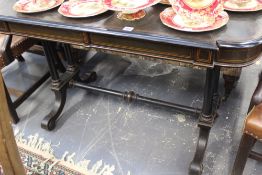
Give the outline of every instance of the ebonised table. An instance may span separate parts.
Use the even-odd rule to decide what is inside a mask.
[[[163,25],[159,18],[159,13],[167,7],[159,4],[147,9],[147,13],[146,17],[139,21],[133,22],[122,21],[116,18],[116,14],[111,11],[95,17],[83,19],[72,19],[66,18],[57,13],[57,9],[51,10],[47,12],[34,14],[20,14],[13,11],[12,7],[16,0],[0,0],[0,33],[19,35],[41,39],[44,48],[52,79],[52,84],[51,88],[55,94],[56,99],[52,110],[49,115],[45,117],[41,125],[44,128],[51,130],[55,128],[56,123],[60,116],[66,101],[66,92],[67,88],[72,86],[118,96],[122,97],[129,102],[136,100],[158,105],[170,107],[193,114],[198,114],[199,138],[194,158],[189,168],[189,175],[197,175],[201,174],[203,168],[202,164],[208,140],[210,130],[216,116],[216,111],[219,105],[218,84],[221,67],[243,67],[254,63],[261,53],[262,49],[262,12],[246,13],[229,13],[230,17],[229,23],[224,27],[218,30],[204,33],[187,33],[173,30]],[[178,62],[206,68],[206,81],[204,91],[203,109],[195,109],[190,107],[141,96],[132,91],[124,93],[99,87],[95,87],[82,82],[76,81],[79,68],[75,62],[70,51],[70,44],[77,45],[83,48],[89,48],[116,53],[137,55],[156,60],[172,63]],[[67,70],[64,74],[60,75],[55,66],[55,62],[54,55],[55,51],[54,42],[64,43],[65,53],[68,65]],[[85,81],[88,82],[95,80],[95,73],[86,74]]]

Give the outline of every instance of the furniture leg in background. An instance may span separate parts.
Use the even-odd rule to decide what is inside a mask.
[[[224,81],[224,90],[225,88],[223,100],[226,100],[229,96],[232,91],[236,86],[241,74],[242,70],[242,68],[224,68],[222,69]]]

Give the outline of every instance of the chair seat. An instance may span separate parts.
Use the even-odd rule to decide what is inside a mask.
[[[244,131],[246,134],[250,135],[255,138],[259,140],[262,140],[262,103],[254,107],[248,115],[246,119]]]
[[[33,39],[27,38],[28,37],[13,36],[12,39],[11,45],[7,47],[9,47],[11,53],[10,57],[15,58],[19,57],[20,55],[34,45],[37,42]],[[4,57],[5,57],[4,53],[5,51],[5,47],[3,43],[5,42],[7,36],[3,34],[0,34],[0,69],[8,64],[7,62],[6,64]]]
[[[13,36],[13,37],[11,45],[11,49],[13,47],[22,41],[26,39],[25,37],[17,36]],[[1,44],[4,40],[6,36],[5,34],[0,34],[0,42]]]

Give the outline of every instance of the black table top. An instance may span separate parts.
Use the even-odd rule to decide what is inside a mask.
[[[178,31],[169,28],[163,25],[160,20],[159,15],[167,6],[159,4],[146,9],[147,13],[146,17],[141,20],[133,22],[123,21],[116,18],[116,13],[110,11],[98,16],[84,19],[72,19],[61,16],[57,11],[57,8],[46,12],[31,14],[23,14],[13,11],[12,7],[16,0],[0,0],[0,20],[3,21],[15,22],[27,24],[60,28],[73,30],[90,32],[121,36],[155,41],[189,46],[212,49],[216,50],[219,49],[219,43],[229,46],[238,43],[237,45],[241,47],[247,47],[251,45],[258,45],[262,44],[262,11],[245,13],[237,13],[229,12],[230,19],[228,24],[220,29],[214,31],[198,33],[190,33]],[[124,27],[133,27],[134,31],[128,32],[123,30]]]

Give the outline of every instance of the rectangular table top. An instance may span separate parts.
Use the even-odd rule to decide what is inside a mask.
[[[14,22],[40,26],[44,26],[78,31],[82,31],[128,37],[132,38],[150,40],[160,42],[210,49],[215,50],[219,49],[217,41],[224,41],[227,43],[239,42],[245,44],[255,42],[255,44],[262,44],[262,11],[249,13],[235,13],[229,12],[230,20],[228,24],[220,29],[214,31],[198,33],[191,33],[178,31],[169,28],[162,24],[158,15],[168,6],[159,4],[146,9],[147,13],[146,17],[141,20],[133,22],[123,21],[116,18],[116,13],[110,11],[98,16],[82,19],[72,19],[64,17],[57,12],[57,8],[46,12],[31,14],[23,14],[15,12],[12,7],[16,0],[0,0],[0,21]],[[122,30],[125,27],[132,27],[135,29],[130,32]]]

